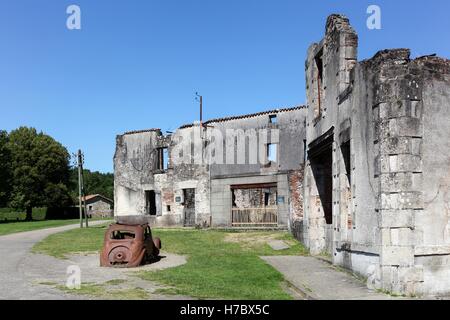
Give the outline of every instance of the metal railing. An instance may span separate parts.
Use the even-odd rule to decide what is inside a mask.
[[[232,227],[274,227],[278,226],[278,211],[277,207],[260,207],[258,208],[232,208],[232,217],[231,221]]]

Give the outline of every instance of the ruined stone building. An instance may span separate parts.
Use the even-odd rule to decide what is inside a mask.
[[[293,206],[300,210],[298,191],[301,181],[304,158],[304,139],[305,135],[304,126],[306,119],[306,107],[294,107],[235,117],[217,119],[183,126],[170,135],[165,135],[158,129],[125,133],[117,138],[117,147],[115,157],[115,206],[116,216],[147,215],[153,224],[165,226],[240,227],[287,227]]]
[[[310,46],[306,62],[306,83],[307,107],[283,109],[183,126],[167,137],[157,129],[118,135],[115,159],[115,214],[119,216],[148,215],[158,225],[195,225],[217,227],[287,227],[315,254],[328,253],[336,264],[365,276],[372,287],[403,294],[450,294],[450,135],[450,60],[428,55],[411,60],[409,49],[380,50],[372,59],[357,61],[358,36],[344,16],[333,15],[328,18],[323,40]],[[248,150],[257,145],[257,157]],[[180,162],[179,158],[189,153],[191,158]],[[224,162],[217,161],[217,155],[223,155]]]

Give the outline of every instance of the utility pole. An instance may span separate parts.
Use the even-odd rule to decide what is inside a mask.
[[[203,124],[203,115],[202,117],[203,113],[203,102],[202,98],[204,97],[200,96],[200,124],[202,128]]]
[[[84,200],[83,203],[85,215],[85,227],[88,228],[88,213],[86,205],[86,195],[84,181],[84,176],[83,163],[82,161],[81,170],[82,174],[81,175],[83,199]]]
[[[196,92],[196,100],[199,101],[200,109],[200,126],[202,129],[203,125],[203,97]]]
[[[79,197],[79,212],[80,224],[80,228],[83,228],[83,217],[82,198],[82,155],[81,150],[78,150],[77,159],[78,173],[78,177]]]
[[[83,171],[84,156],[81,150],[78,150],[77,158],[78,172],[79,197],[79,206],[80,224],[80,228],[83,228],[83,209],[84,211],[85,227],[88,228],[88,214],[86,206],[86,196],[84,182],[84,169]]]

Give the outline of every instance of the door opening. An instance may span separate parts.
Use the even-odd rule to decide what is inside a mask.
[[[191,188],[192,189],[183,189],[184,205],[184,226],[186,227],[190,227],[195,226],[195,189]]]
[[[145,191],[145,198],[146,210],[146,214],[151,215],[155,215],[157,214],[156,205],[156,198],[155,191],[151,190],[147,190],[149,191]]]
[[[333,202],[332,157],[332,150],[333,134],[324,139],[316,146],[310,149],[309,154],[312,171],[316,187],[316,202],[314,206],[318,209],[317,210],[322,212],[327,225],[332,225],[333,221],[333,207],[332,200]]]

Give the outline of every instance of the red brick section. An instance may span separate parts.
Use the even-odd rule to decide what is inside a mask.
[[[174,194],[172,190],[170,189],[164,189],[162,190],[163,198],[164,202],[167,204],[172,204],[174,200]]]
[[[302,183],[304,175],[304,166],[299,170],[291,171],[288,176],[289,182],[289,186],[291,197],[291,204],[292,220],[299,220],[303,219],[304,214],[303,203],[303,183]]]

